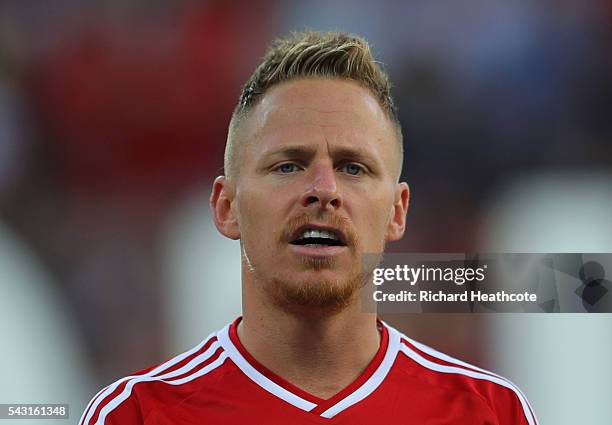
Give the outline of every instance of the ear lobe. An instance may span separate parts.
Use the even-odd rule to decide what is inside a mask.
[[[234,211],[232,208],[235,193],[232,185],[225,176],[220,176],[215,179],[210,199],[210,205],[215,225],[221,234],[231,239],[235,240],[240,238],[240,234],[238,222]]]
[[[406,216],[409,206],[410,191],[407,183],[403,182],[397,185],[395,195],[391,219],[390,219],[387,232],[387,241],[395,241],[402,238],[405,230]]]

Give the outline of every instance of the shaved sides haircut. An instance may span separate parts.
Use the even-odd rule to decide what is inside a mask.
[[[243,87],[238,104],[234,110],[229,128],[224,158],[225,175],[231,178],[237,175],[239,160],[239,142],[238,129],[244,118],[270,88],[281,83],[304,78],[338,79],[356,82],[370,91],[388,117],[395,126],[400,149],[400,155],[404,155],[401,128],[397,115],[397,111],[391,95],[391,85],[387,73],[372,55],[369,44],[363,38],[345,33],[331,32],[298,32],[284,38],[275,39],[266,53],[262,61]]]

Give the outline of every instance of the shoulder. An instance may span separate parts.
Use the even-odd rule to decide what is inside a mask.
[[[478,398],[484,402],[498,420],[499,424],[515,424],[538,425],[533,410],[523,392],[511,381],[494,373],[470,364],[440,352],[426,345],[414,340],[392,328],[399,340],[398,351],[399,362],[413,376],[417,376],[431,384],[449,391],[471,395]]]
[[[129,376],[120,379],[99,391],[88,404],[79,421],[79,425],[123,424],[128,425],[144,423],[147,413],[165,403],[200,388],[203,382],[210,373],[222,366],[227,356],[220,345],[217,337],[217,333],[213,333],[195,347],[172,358],[160,364],[146,368]]]

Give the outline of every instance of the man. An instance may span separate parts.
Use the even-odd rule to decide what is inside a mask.
[[[225,176],[216,178],[210,200],[216,226],[223,235],[240,241],[242,260],[243,316],[203,341],[200,345],[158,366],[118,381],[100,392],[85,410],[81,424],[233,424],[256,423],[320,424],[414,424],[437,423],[476,424],[536,424],[526,398],[508,380],[441,354],[408,338],[362,309],[359,292],[373,269],[362,261],[366,253],[382,254],[386,243],[403,237],[410,192],[406,183],[398,183],[403,156],[401,131],[390,94],[390,81],[374,60],[365,40],[344,34],[299,33],[275,42],[244,88],[230,124],[225,159]]]

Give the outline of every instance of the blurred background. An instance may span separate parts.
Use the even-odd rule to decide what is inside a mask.
[[[0,333],[0,403],[69,403],[74,424],[96,390],[125,375],[191,347],[240,313],[239,245],[216,234],[207,206],[212,179],[221,172],[227,125],[241,87],[274,37],[302,29],[349,31],[366,37],[390,74],[405,136],[404,178],[412,192],[406,237],[389,249],[400,252],[612,252],[612,2],[601,0],[496,0],[320,1],[56,0],[52,2],[4,0],[0,3]],[[392,315],[383,318],[417,340],[508,377],[524,390],[542,424],[608,424],[612,422],[612,318],[610,314],[492,315]]]

